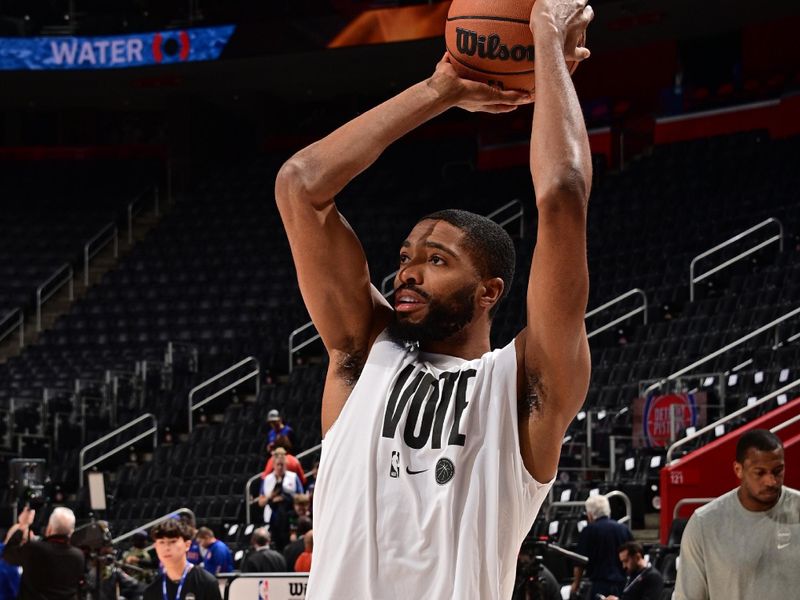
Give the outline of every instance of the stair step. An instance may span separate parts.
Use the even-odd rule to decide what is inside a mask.
[[[89,287],[100,282],[104,274],[116,267],[133,246],[127,242],[127,226],[120,233],[118,251],[119,257],[113,257],[113,244],[106,245],[91,261],[89,272],[89,286],[84,286],[84,268],[82,264],[75,268],[73,282],[74,296],[72,301],[68,297],[68,287],[64,285],[42,308],[42,329],[46,330],[54,324],[60,316],[69,312],[74,302],[85,296]],[[24,346],[20,349],[18,333],[14,333],[0,343],[0,363],[20,354],[26,347],[37,343],[40,333],[36,329],[36,310],[34,306],[25,312],[25,323]],[[136,218],[133,229],[134,244],[144,239],[150,231],[163,217],[164,211],[156,218],[149,209]]]

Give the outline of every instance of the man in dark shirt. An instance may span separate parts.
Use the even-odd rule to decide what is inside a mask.
[[[294,565],[297,559],[305,550],[305,544],[303,537],[308,531],[312,530],[312,520],[308,517],[299,517],[297,523],[297,539],[286,546],[283,551],[283,555],[287,566],[286,570],[290,572],[294,572]]]
[[[83,553],[78,549],[70,545],[70,538],[75,526],[75,516],[70,509],[63,507],[56,507],[50,516],[44,539],[38,540],[33,538],[30,529],[35,517],[35,511],[26,506],[20,513],[17,524],[9,530],[3,557],[7,563],[23,567],[18,600],[76,600],[84,574],[85,562]]]
[[[589,557],[586,573],[592,583],[590,599],[597,600],[597,595],[618,595],[622,592],[625,576],[618,558],[618,550],[622,544],[632,540],[631,532],[627,527],[610,518],[610,507],[607,497],[596,494],[585,501],[586,510],[589,523],[580,533],[578,544],[577,553]],[[577,595],[584,569],[580,567],[575,567],[572,594]]]
[[[663,576],[645,560],[643,546],[637,542],[632,541],[624,543],[619,549],[619,557],[628,575],[621,597],[622,600],[659,600],[664,586]],[[606,600],[621,600],[616,596],[606,596]]]
[[[246,573],[274,573],[286,571],[286,560],[282,554],[270,548],[270,533],[264,528],[258,528],[253,533],[251,537],[252,550],[244,560],[241,567],[241,572]]]
[[[162,566],[162,573],[145,589],[143,600],[185,600],[190,593],[196,600],[222,600],[217,579],[201,567],[196,567],[187,561],[187,555],[192,539],[192,533],[185,523],[177,519],[169,519],[153,527],[150,534],[155,543],[156,552]]]

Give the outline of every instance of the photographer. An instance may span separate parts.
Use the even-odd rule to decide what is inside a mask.
[[[549,569],[542,564],[543,556],[546,548],[544,544],[525,542],[522,547],[518,556],[516,580],[512,600],[561,600],[560,587],[555,577]]]
[[[91,563],[86,577],[86,590],[91,600],[113,600],[121,597],[127,600],[141,600],[145,588],[144,584],[125,572],[120,567],[121,563],[116,562],[114,548],[109,545],[100,549],[97,560]],[[99,568],[99,594],[97,588],[98,582],[98,566]]]
[[[56,507],[50,516],[44,539],[39,541],[33,537],[30,527],[35,517],[35,511],[27,506],[20,513],[17,524],[9,530],[3,557],[9,563],[24,568],[20,584],[19,600],[73,600],[77,598],[84,572],[84,554],[70,545],[70,537],[74,530],[75,516],[70,509],[63,507]]]
[[[125,551],[122,557],[122,561],[131,572],[130,574],[136,579],[145,584],[150,583],[157,573],[157,563],[152,558],[146,548],[148,544],[148,534],[143,531],[134,532],[132,547]]]

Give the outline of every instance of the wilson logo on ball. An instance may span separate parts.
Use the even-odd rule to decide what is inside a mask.
[[[456,48],[459,53],[468,56],[473,56],[477,55],[481,58],[492,60],[523,62],[534,62],[534,46],[517,44],[509,48],[507,44],[504,44],[498,34],[483,35],[468,29],[456,27]]]

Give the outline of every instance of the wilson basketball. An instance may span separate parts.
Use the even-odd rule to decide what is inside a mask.
[[[459,76],[503,88],[530,91],[534,91],[534,42],[529,23],[531,11],[535,0],[454,0],[451,5],[446,22],[445,36],[446,46],[453,65]],[[568,65],[571,73],[578,63],[572,61]]]

